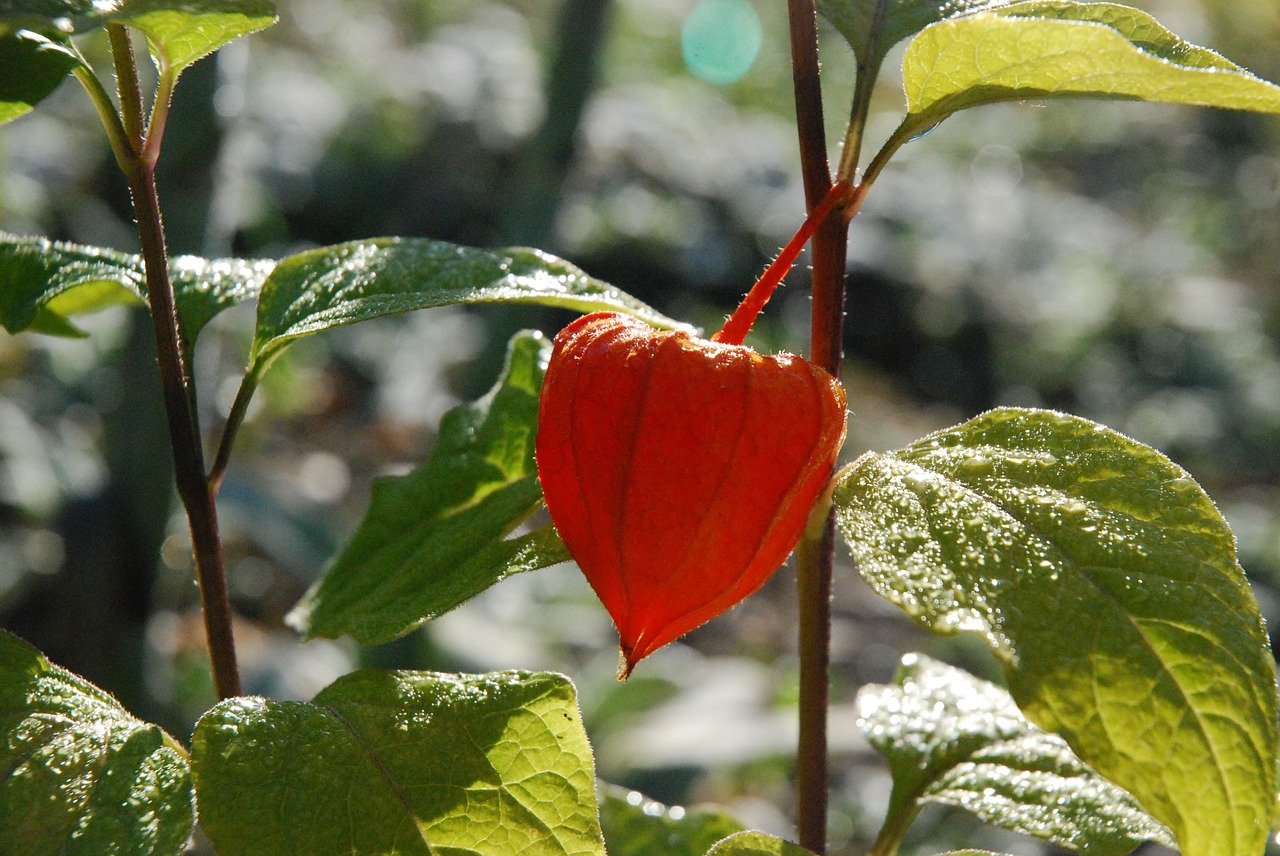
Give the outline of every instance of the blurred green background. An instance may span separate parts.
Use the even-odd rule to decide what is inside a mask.
[[[682,52],[696,0],[281,0],[281,23],[190,68],[179,85],[158,178],[172,252],[269,257],[374,234],[426,236],[480,246],[533,245],[564,256],[669,314],[713,329],[803,219],[783,3],[754,0],[724,63]],[[903,151],[876,185],[851,232],[845,378],[852,412],[846,456],[895,447],[999,404],[1054,407],[1098,420],[1166,452],[1204,484],[1233,526],[1265,615],[1276,621],[1280,561],[1280,120],[1236,113],[1099,102],[991,106],[958,115]],[[615,682],[616,640],[606,615],[572,566],[510,580],[404,641],[364,651],[344,641],[300,643],[281,619],[360,520],[373,476],[406,471],[429,452],[440,414],[492,384],[509,334],[527,326],[555,332],[569,315],[524,307],[430,311],[341,329],[294,345],[268,374],[241,438],[219,502],[247,692],[305,699],[341,673],[363,665],[461,670],[558,669],[576,680],[602,777],[668,802],[719,801],[750,825],[787,835],[795,694],[793,574],[783,570],[756,597],[647,660],[627,685]],[[137,309],[89,317],[84,341],[0,334],[0,623],[183,737],[212,699],[185,526],[174,501],[149,330]],[[86,96],[70,81],[31,115],[0,129],[0,230],[134,250],[128,195]],[[888,794],[887,772],[854,731],[852,697],[862,683],[888,681],[902,653],[918,649],[991,678],[995,664],[977,641],[927,637],[865,587],[844,559],[836,572],[833,852],[858,852],[877,828]],[[1280,79],[1280,6],[1272,0],[1136,2],[1186,39],[1212,47],[1270,80]],[[231,403],[249,346],[252,306],[222,315],[202,337],[196,366],[203,423],[214,437]],[[950,812],[926,812],[906,853],[979,845],[1020,855],[1052,852]],[[804,351],[808,325],[807,271],[797,268],[753,335],[758,349]],[[852,86],[852,56],[832,29],[822,30],[829,139],[841,139]],[[874,104],[868,144],[877,146],[902,115],[894,52]],[[88,38],[81,47],[98,68],[109,68],[104,43]]]

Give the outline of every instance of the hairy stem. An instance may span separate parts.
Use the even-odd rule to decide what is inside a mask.
[[[833,185],[817,206],[813,207],[802,225],[756,283],[719,331],[711,337],[713,341],[734,345],[741,344],[774,291],[784,278],[807,243],[832,211],[851,198],[855,189],[847,185]]]
[[[133,145],[123,168],[130,187],[144,261],[148,296],[155,334],[164,401],[174,459],[177,488],[188,518],[215,685],[220,699],[240,695],[241,690],[215,505],[205,477],[202,445],[173,286],[169,276],[167,252],[155,180],[155,157],[146,157],[147,140],[140,147]],[[143,104],[131,42],[113,34],[112,45],[126,134],[142,114]],[[156,110],[167,110],[167,99],[157,99]]]
[[[834,556],[834,516],[829,513],[825,525],[815,533],[806,532],[797,549],[800,681],[796,819],[799,844],[818,854],[826,853],[828,791],[827,716],[829,701],[829,668],[831,579]],[[813,0],[788,0],[793,76],[802,172],[808,209],[816,209],[833,186],[827,159],[819,69],[816,11]],[[847,226],[847,216],[826,218],[813,236],[813,273],[810,359],[838,377],[840,372]]]
[[[142,101],[133,46],[127,29],[122,25],[112,23],[107,26],[117,80],[117,89],[121,93],[120,110],[121,122],[134,151],[141,151],[145,132],[142,119]]]

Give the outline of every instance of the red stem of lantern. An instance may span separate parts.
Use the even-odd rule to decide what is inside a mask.
[[[740,346],[774,291],[784,278],[815,231],[833,210],[850,199],[855,189],[850,184],[835,184],[753,286],[733,313],[718,332],[712,336],[712,341]]]

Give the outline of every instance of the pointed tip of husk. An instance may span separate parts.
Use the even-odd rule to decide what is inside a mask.
[[[621,645],[619,653],[619,663],[616,675],[617,680],[624,683],[630,676],[638,660],[632,660],[626,647]]]

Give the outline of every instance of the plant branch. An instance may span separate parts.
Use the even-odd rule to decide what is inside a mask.
[[[145,132],[142,120],[142,95],[132,41],[126,28],[122,24],[112,23],[107,26],[114,64],[120,101],[120,114],[122,125],[135,152],[142,151]]]
[[[800,682],[796,820],[799,844],[820,855],[826,853],[828,789],[827,720],[829,702],[830,612],[832,570],[834,559],[834,515],[829,512],[825,524],[817,533],[806,532],[797,548]],[[816,10],[813,0],[787,0],[800,156],[808,210],[816,209],[832,186],[826,151],[818,51]],[[813,237],[813,272],[810,359],[838,377],[841,369],[845,255],[847,250],[847,216],[823,220]]]
[[[906,833],[921,809],[918,797],[914,797],[903,804],[892,798],[889,813],[868,856],[896,856]]]
[[[160,147],[167,123],[167,119],[177,78],[167,65],[162,65],[158,76],[157,89],[148,126],[146,140],[142,156],[153,165],[158,161]]]
[[[173,287],[169,275],[167,251],[155,180],[155,161],[134,150],[123,167],[130,187],[145,267],[147,287],[173,455],[177,488],[188,517],[215,684],[220,699],[235,696],[241,693],[216,510],[205,476],[202,445]],[[136,61],[127,34],[125,39],[112,38],[113,54],[121,87],[122,112],[127,118],[136,110],[141,117],[142,99],[137,82]]]
[[[85,89],[106,131],[113,154],[122,172],[128,173],[131,163],[137,158],[137,150],[130,138],[110,97],[102,83],[86,63],[74,69],[74,73]]]
[[[214,461],[209,470],[207,481],[211,495],[216,497],[228,468],[236,434],[246,415],[264,366],[261,369],[252,364],[241,382],[226,421]]]
[[[849,123],[837,173],[837,180],[845,183],[856,184],[856,173],[860,157],[864,129],[869,114],[870,104],[881,61],[878,43],[882,35],[888,4],[887,0],[878,0],[870,27],[869,41],[857,63],[854,92]]]

